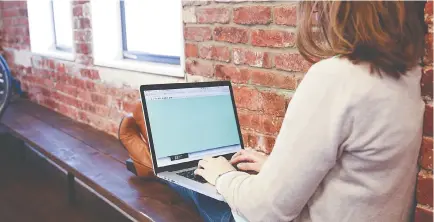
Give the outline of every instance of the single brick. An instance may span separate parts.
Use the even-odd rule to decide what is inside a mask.
[[[251,122],[251,120],[252,112],[247,111],[243,110],[241,110],[237,112],[238,114],[238,119],[241,129],[246,130],[252,129],[253,128]]]
[[[245,7],[239,7],[234,9],[233,15],[233,19],[234,23],[239,24],[251,25],[254,24],[266,24],[270,23],[271,19],[271,11],[270,7],[264,6],[247,6]]]
[[[296,78],[292,75],[282,72],[275,72],[259,70],[251,70],[250,72],[251,80],[251,84],[266,86],[279,88],[284,89],[288,89],[292,90],[296,89],[297,85],[297,78]]]
[[[185,23],[196,23],[195,7],[190,7],[188,8],[184,8],[182,14],[184,24]]]
[[[91,27],[91,22],[89,18],[83,18],[75,17],[74,20],[74,29],[90,29]]]
[[[210,45],[212,46],[200,46],[199,51],[199,57],[205,59],[215,60],[220,61],[229,62],[231,58],[230,51],[228,47],[226,46],[214,46]]]
[[[80,105],[82,102],[73,97],[65,95],[65,94],[54,91],[53,90],[52,96],[54,99],[63,103],[66,104],[73,106],[77,108],[78,108],[82,107]]]
[[[56,64],[54,60],[49,59],[47,60],[46,61],[46,67],[52,70],[54,70],[56,66]]]
[[[431,98],[432,100],[433,96],[433,70],[432,66],[428,66],[424,68],[421,80],[421,88],[422,96],[427,96]]]
[[[254,111],[258,111],[262,110],[262,99],[261,94],[257,89],[243,86],[239,86],[241,87],[233,87],[234,97],[237,108],[244,109],[246,109]]]
[[[186,63],[186,69],[187,73],[194,75],[198,75],[203,76],[210,77],[214,75],[214,68],[212,62],[193,60],[187,60]]]
[[[257,142],[257,146],[254,148],[265,153],[269,154],[273,150],[276,138],[273,136],[259,135],[258,138]]]
[[[276,30],[255,30],[251,32],[251,44],[255,46],[268,47],[282,48],[283,47],[294,47],[295,45],[295,34],[291,32]]]
[[[81,42],[90,42],[92,39],[92,32],[88,30],[74,30],[74,41]]]
[[[427,3],[425,5],[424,14],[425,22],[428,24],[433,24],[433,2],[431,1],[427,1]]]
[[[85,91],[87,90],[78,89],[77,92],[77,98],[79,98],[81,100],[89,102],[91,101],[91,92]]]
[[[2,4],[2,9],[18,8],[21,6],[21,2],[19,1],[3,1],[1,2]]]
[[[59,103],[58,106],[58,112],[73,119],[77,119],[78,117],[78,113],[76,109],[75,108],[65,104]]]
[[[62,74],[66,73],[66,68],[65,64],[61,63],[57,63],[56,66],[55,70],[57,73],[61,73]]]
[[[297,22],[296,10],[296,6],[294,5],[289,5],[291,6],[287,6],[275,7],[273,11],[274,16],[273,17],[274,23],[280,25],[295,26]]]
[[[107,118],[107,117],[109,113],[109,108],[106,106],[96,105],[92,104],[94,107],[94,111],[93,113],[97,114],[97,115],[102,117]]]
[[[82,5],[77,5],[73,6],[73,16],[74,16],[78,17],[83,16],[83,12],[82,8],[83,9]]]
[[[249,142],[249,138],[251,135],[251,133],[249,132],[242,131],[242,135],[243,143],[244,147],[250,147]]]
[[[17,8],[12,8],[14,9],[9,9],[3,10],[2,14],[4,18],[5,17],[7,18],[10,17],[16,17],[20,15],[19,9]]]
[[[198,55],[198,48],[196,44],[190,43],[186,43],[185,46],[185,54],[186,58],[195,57],[199,56]]]
[[[288,71],[305,72],[310,68],[311,64],[304,59],[300,54],[296,53],[281,53],[283,54],[279,54],[275,55],[274,60],[274,64],[277,69]]]
[[[208,27],[185,27],[184,30],[184,36],[185,40],[198,41],[204,41],[211,40],[212,38],[212,32],[210,28]]]
[[[80,110],[78,113],[78,119],[83,122],[88,123],[90,122],[89,116],[87,115],[90,115],[86,112]]]
[[[234,64],[243,64],[255,67],[266,68],[271,68],[271,60],[269,55],[267,52],[257,51],[253,51],[249,49],[241,48],[234,48],[233,51],[233,60]]]
[[[431,137],[423,137],[420,153],[419,161],[419,165],[423,168],[427,170],[433,170],[433,138]]]
[[[87,43],[77,43],[75,46],[76,52],[82,54],[86,54],[84,55],[91,54],[92,52],[92,47],[90,43],[89,44]]]
[[[415,211],[414,222],[432,222],[433,220],[433,209],[429,209],[426,207],[418,205]]]
[[[216,27],[214,30],[214,37],[216,41],[223,41],[233,43],[247,43],[248,41],[248,30],[243,28],[231,27]]]
[[[429,173],[422,170],[422,171],[419,172],[416,190],[416,195],[417,203],[430,206],[431,207],[433,207],[433,177],[432,173]]]
[[[261,92],[262,104],[262,111],[266,114],[267,114],[279,117],[283,117],[285,114],[287,106],[287,100],[284,95],[281,95],[274,92],[269,91],[271,92],[266,91],[268,92]]]
[[[220,7],[218,8],[197,8],[196,11],[196,15],[198,23],[220,23],[225,24],[229,22],[230,18],[230,10],[226,7]]]
[[[55,89],[57,90],[64,93],[74,97],[77,97],[78,95],[78,89],[75,87],[68,84],[63,83],[59,82],[57,84],[56,82]]]
[[[247,135],[248,147],[252,148],[256,148],[258,143],[258,137],[257,133],[248,133]]]
[[[108,95],[96,94],[98,93],[92,93],[91,95],[91,99],[92,103],[100,105],[106,106],[110,105],[108,104],[109,98],[108,100]]]
[[[431,33],[427,33],[425,36],[425,50],[424,63],[428,65],[433,63],[433,34]]]
[[[93,64],[93,58],[91,54],[76,54],[75,62],[81,64],[88,66]]]
[[[90,18],[91,14],[91,10],[90,3],[86,3],[88,4],[83,4],[82,11],[82,16],[85,17]]]
[[[239,116],[240,126],[243,128],[255,131],[264,134],[268,134],[277,135],[279,131],[283,121],[283,118],[280,118],[267,115],[261,114],[255,112],[241,111],[240,113],[239,111]]]
[[[424,134],[428,136],[433,136],[433,106],[431,102],[430,104],[426,104],[425,108],[424,119],[423,127],[424,129]]]
[[[46,98],[45,96],[41,102],[40,100],[40,104],[44,105],[44,106],[49,108],[55,110],[58,108],[59,103],[58,103],[52,99],[50,98]]]
[[[98,80],[100,79],[99,72],[97,70],[89,69],[82,69],[81,68],[80,73],[82,77],[94,80]]]
[[[250,71],[247,69],[240,68],[232,65],[224,65],[216,64],[215,67],[215,76],[220,79],[227,80],[229,80],[234,83],[248,83],[248,82],[250,78]]]
[[[12,19],[15,20],[15,24],[17,25],[21,25],[26,26],[29,24],[29,21],[27,17],[23,17],[21,18],[16,18]]]
[[[51,97],[52,93],[52,91],[46,88],[41,87],[40,91],[41,95],[43,95],[45,97]]]

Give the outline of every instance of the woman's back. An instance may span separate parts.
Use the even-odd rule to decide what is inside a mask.
[[[417,171],[417,160],[422,134],[422,122],[424,107],[420,94],[420,85],[421,69],[416,67],[397,79],[393,77],[370,72],[370,67],[365,63],[355,64],[344,58],[333,57],[312,65],[291,101],[274,148],[258,175],[251,176],[242,172],[233,172],[219,178],[217,189],[237,212],[251,221],[289,221],[294,220],[300,222],[346,221],[357,222],[392,222],[407,221],[411,206]]]
[[[407,221],[412,203],[417,171],[417,159],[421,140],[424,105],[420,93],[420,80],[421,72],[420,68],[414,68],[398,80],[390,77],[370,74],[369,65],[356,65],[347,60],[334,57],[323,61],[315,65],[315,69],[322,73],[310,73],[310,78],[317,78],[312,75],[323,75],[333,80],[327,82],[334,84],[334,88],[340,96],[338,103],[334,98],[335,106],[351,106],[344,109],[346,118],[341,133],[345,135],[337,153],[337,161],[335,165],[327,174],[301,214],[299,221]]]
[[[303,57],[314,64],[305,76],[292,97],[272,152],[257,169],[257,176],[234,170],[225,160],[209,159],[199,162],[199,175],[216,184],[217,191],[222,195],[235,213],[251,221],[346,222],[399,222],[408,220],[413,198],[417,169],[417,159],[422,136],[422,124],[424,105],[420,93],[420,83],[421,71],[418,65],[424,52],[424,29],[418,8],[414,2],[388,1],[301,1],[298,6],[297,17],[297,48]]]

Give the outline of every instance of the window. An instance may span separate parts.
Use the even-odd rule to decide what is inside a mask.
[[[37,1],[27,1],[28,7],[29,24],[31,45],[32,52],[40,54],[68,60],[74,60],[73,51],[72,13],[72,8],[71,1],[67,0],[39,0]]]
[[[72,52],[73,45],[72,32],[72,19],[71,21],[72,15],[71,2],[63,0],[51,0],[52,9],[53,27],[54,40],[55,46],[57,50],[66,51]]]
[[[183,52],[182,11],[181,0],[174,1],[169,4],[165,1],[145,0],[101,1],[91,1],[94,54],[94,63],[97,65],[150,73],[180,77],[184,77],[183,66]]]
[[[175,7],[169,7],[166,1],[147,1],[125,0],[121,2],[121,16],[122,34],[124,58],[135,59],[152,62],[172,64],[180,64],[181,45],[174,37],[179,36],[179,30],[182,29],[182,23],[177,18],[181,18],[181,10],[174,4]],[[173,15],[166,19],[161,15]],[[157,23],[155,19],[159,20]]]

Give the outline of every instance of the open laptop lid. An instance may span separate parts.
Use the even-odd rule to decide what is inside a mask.
[[[205,156],[225,156],[229,157],[244,147],[237,114],[231,83],[228,81],[183,83],[148,85],[142,85],[140,88],[141,97],[148,135],[150,149],[155,173],[178,170],[197,166],[197,162]]]

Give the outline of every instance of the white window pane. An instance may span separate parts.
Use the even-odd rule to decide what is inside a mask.
[[[72,22],[72,14],[71,1],[67,0],[53,0],[53,13],[55,32],[56,42],[56,46],[61,48],[72,49],[73,45]]]
[[[126,36],[128,51],[140,52],[158,55],[176,56],[180,56],[182,52],[182,31],[181,8],[181,0],[125,0],[125,14]]]

